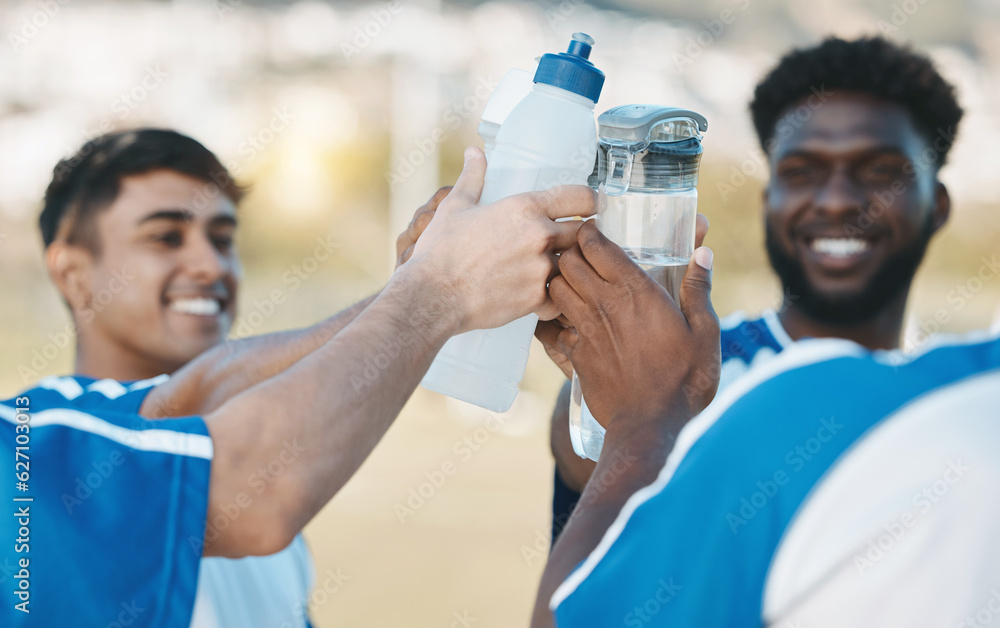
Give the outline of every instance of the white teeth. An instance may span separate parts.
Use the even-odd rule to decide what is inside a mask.
[[[205,316],[212,316],[217,315],[220,311],[220,304],[218,300],[207,298],[187,298],[185,299],[176,299],[170,302],[168,307],[173,311],[185,314]]]
[[[870,244],[866,240],[855,238],[843,238],[821,237],[812,241],[811,247],[814,251],[834,257],[844,258],[861,253],[870,248]]]

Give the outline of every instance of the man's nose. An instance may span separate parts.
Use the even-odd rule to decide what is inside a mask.
[[[202,236],[190,238],[183,260],[185,272],[193,278],[205,283],[212,283],[220,279],[231,271],[231,264],[229,260],[214,244],[209,238]]]
[[[866,197],[862,189],[844,168],[835,168],[814,199],[813,204],[815,209],[832,217],[841,217],[846,213],[855,214],[863,208],[866,201]]]

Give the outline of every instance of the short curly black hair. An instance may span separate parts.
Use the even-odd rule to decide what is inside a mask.
[[[236,182],[215,154],[194,139],[169,129],[141,128],[101,135],[86,142],[75,155],[60,161],[53,170],[53,177],[46,190],[39,222],[43,243],[46,248],[54,241],[65,223],[66,242],[84,246],[95,253],[100,253],[100,243],[97,237],[94,216],[112,204],[118,196],[122,179],[160,169],[169,170],[206,182],[208,193],[223,194],[238,205],[247,190]]]
[[[816,46],[794,50],[783,57],[777,65],[756,87],[750,109],[754,125],[762,148],[770,154],[779,121],[788,109],[803,99],[821,91],[849,90],[863,93],[900,105],[909,112],[916,127],[934,147],[938,154],[938,165],[943,164],[958,128],[963,112],[956,99],[955,88],[940,75],[928,57],[881,37],[864,37],[850,41],[831,36]]]

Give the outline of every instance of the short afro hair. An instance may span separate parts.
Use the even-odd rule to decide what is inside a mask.
[[[963,112],[956,99],[955,88],[940,75],[929,58],[881,37],[865,37],[850,41],[832,37],[813,47],[794,50],[783,57],[777,65],[756,87],[750,109],[756,132],[762,148],[768,153],[779,122],[787,109],[818,90],[846,90],[860,92],[902,106],[911,116],[917,130],[929,141],[934,141],[940,157],[939,164],[943,164],[950,148]]]
[[[172,130],[144,128],[101,135],[86,142],[75,155],[60,161],[53,170],[53,177],[46,190],[39,225],[45,248],[55,240],[63,224],[67,223],[66,242],[83,245],[95,253],[101,252],[94,219],[98,212],[110,206],[118,196],[122,180],[126,177],[163,169],[193,177],[217,188],[216,194],[222,193],[235,204],[240,203],[246,190],[235,181],[217,156],[196,140]]]

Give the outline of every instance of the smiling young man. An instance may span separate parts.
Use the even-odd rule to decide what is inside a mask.
[[[962,114],[952,87],[924,56],[880,38],[864,38],[852,41],[831,38],[816,46],[788,53],[757,86],[750,108],[758,138],[770,163],[770,179],[763,193],[763,216],[768,257],[785,291],[782,308],[749,320],[741,312],[722,319],[722,356],[720,390],[801,338],[844,338],[873,350],[898,348],[910,286],[931,238],[945,223],[951,210],[948,192],[937,176],[952,144]],[[568,383],[563,389],[552,418],[552,449],[556,462],[553,538],[567,521],[595,465],[576,456],[568,439]],[[556,322],[540,325],[538,336],[568,376],[568,366],[555,341],[561,327]]]
[[[244,193],[215,155],[193,139],[169,130],[143,129],[96,137],[55,168],[39,221],[49,273],[70,309],[76,331],[75,376],[43,380],[42,384],[77,402],[92,396],[119,412],[137,413],[153,386],[227,338],[235,317],[241,267],[234,241],[237,224],[237,207]],[[202,561],[192,626],[201,627],[248,625],[253,620],[269,625],[306,626],[306,609],[313,576],[310,556],[301,536],[287,548],[271,556],[241,559],[207,558]],[[85,490],[62,494],[68,514],[87,509]],[[127,382],[124,395],[110,381]]]
[[[871,350],[843,338],[802,339],[713,398],[719,380],[720,328],[709,301],[712,255],[704,248],[696,249],[681,285],[679,303],[590,223],[578,230],[578,246],[563,253],[549,291],[569,326],[557,336],[596,415],[606,418],[604,449],[578,507],[554,547],[541,579],[532,627],[698,627],[993,626],[1000,603],[1000,546],[995,539],[1000,516],[1000,459],[995,454],[1000,445],[1000,338],[996,332],[938,339],[913,355]]]
[[[60,163],[46,193],[45,205],[39,220],[49,273],[71,310],[78,330],[74,372],[95,377],[138,380],[173,372],[208,349],[224,341],[234,320],[241,268],[234,244],[237,221],[236,207],[244,194],[215,156],[196,141],[171,131],[149,129],[106,135],[90,141],[77,156]],[[211,180],[213,176],[229,183],[221,188]]]
[[[235,246],[236,206],[244,193],[213,154],[195,140],[168,130],[143,129],[98,137],[56,168],[40,220],[49,273],[67,304],[78,333],[74,376],[49,378],[0,406],[0,428],[31,444],[32,487],[39,500],[29,505],[35,543],[20,550],[33,579],[23,610],[6,603],[0,617],[53,625],[158,624],[209,628],[235,626],[306,626],[313,565],[299,530],[349,477],[380,438],[452,326],[485,326],[545,305],[545,281],[553,267],[548,248],[569,241],[576,227],[541,218],[544,212],[589,212],[593,197],[585,187],[511,199],[498,207],[475,207],[486,161],[474,150],[450,211],[425,251],[414,245],[450,189],[439,189],[397,241],[398,262],[417,255],[414,266],[398,273],[385,291],[309,328],[224,343],[233,321],[241,271]],[[527,235],[510,226],[504,246],[472,235],[508,212],[521,212]],[[497,281],[496,291],[514,291],[505,307],[475,305],[494,298],[465,283],[470,276],[481,286],[487,273]],[[365,360],[382,351],[394,357],[375,381],[355,385]],[[462,260],[475,250],[482,262],[461,266],[448,256],[458,248]],[[14,469],[14,447],[2,447],[0,455]],[[497,273],[488,265],[491,259],[506,270]]]

